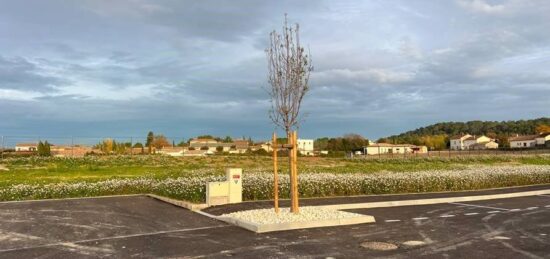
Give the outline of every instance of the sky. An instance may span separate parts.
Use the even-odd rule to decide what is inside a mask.
[[[0,0],[0,136],[145,136],[149,130],[175,138],[188,138],[203,134],[268,139],[275,128],[267,116],[270,108],[265,50],[269,42],[269,33],[274,30],[281,31],[285,12],[290,22],[300,24],[301,42],[309,47],[314,67],[310,82],[311,89],[304,101],[300,137],[309,138],[357,133],[371,139],[395,134],[442,121],[499,120],[529,119],[550,116],[550,1],[521,0],[493,1],[485,0],[289,1],[228,0],[224,1],[136,0],[101,0],[87,1],[28,0],[24,1]]]

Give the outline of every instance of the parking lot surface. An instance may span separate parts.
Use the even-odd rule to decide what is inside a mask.
[[[373,215],[377,218],[377,223],[256,234],[243,229],[220,222],[190,211],[143,196],[4,203],[0,203],[0,258],[93,258],[104,257],[127,258],[224,258],[228,257],[249,258],[331,258],[363,258],[368,257],[423,258],[550,258],[550,196],[540,195],[526,197],[473,202],[351,210],[355,212]],[[369,244],[388,244],[389,250],[379,251]]]

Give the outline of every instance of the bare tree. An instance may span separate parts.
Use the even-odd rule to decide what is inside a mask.
[[[299,25],[297,24],[293,27],[288,25],[286,13],[281,35],[275,31],[270,33],[270,45],[266,52],[268,63],[268,80],[271,86],[269,93],[270,93],[272,108],[271,106],[270,117],[274,124],[282,128],[286,131],[287,137],[292,147],[289,151],[290,182],[291,212],[295,213],[299,213],[298,194],[297,157],[297,132],[291,130],[296,130],[299,125],[300,110],[302,101],[309,88],[309,79],[310,73],[313,69],[310,56],[300,44],[299,35]],[[277,190],[277,181],[276,153],[274,151],[274,189]],[[275,199],[275,211],[278,211],[277,197]],[[274,195],[277,196],[276,191],[274,191]],[[274,144],[276,141],[274,134]]]
[[[300,43],[299,36],[299,23],[289,27],[286,14],[282,33],[280,34],[274,30],[270,35],[270,46],[266,51],[268,62],[268,81],[271,86],[269,93],[270,93],[272,107],[270,113],[270,117],[273,122],[285,130],[288,136],[292,128],[298,128],[300,120],[299,119],[302,100],[309,89],[309,76],[313,68],[309,52],[307,53]]]

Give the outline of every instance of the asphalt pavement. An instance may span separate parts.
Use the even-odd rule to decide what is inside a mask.
[[[550,258],[550,195],[535,196],[472,202],[351,210],[357,212],[375,216],[377,223],[297,230],[258,234],[214,220],[191,211],[143,196],[4,203],[0,203],[0,258],[99,258],[103,257],[122,258],[262,258],[364,258],[368,257],[417,258]],[[375,250],[382,247],[389,249],[385,251]]]

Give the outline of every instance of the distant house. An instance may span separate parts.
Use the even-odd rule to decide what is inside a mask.
[[[183,156],[206,156],[206,152],[202,150],[189,150],[184,152]]]
[[[17,143],[15,147],[15,151],[18,152],[28,152],[37,151],[38,144],[36,143]]]
[[[257,145],[262,149],[263,149],[268,152],[272,152],[273,151],[272,147],[272,143],[270,141],[268,142],[262,142],[258,144]]]
[[[550,133],[541,133],[536,139],[536,145],[539,146],[544,146],[550,142]]]
[[[312,139],[297,139],[297,147],[300,154],[310,156],[314,155],[314,140]]]
[[[235,140],[234,142],[230,143],[219,142],[213,139],[192,139],[189,144],[189,151],[198,151],[196,152],[190,152],[195,155],[201,151],[206,155],[209,154],[213,154],[217,152],[227,152],[232,154],[236,154],[246,153],[250,146],[247,140]],[[185,154],[188,151],[184,151]]]
[[[450,149],[453,150],[462,150],[466,149],[465,140],[473,136],[468,134],[460,134],[462,135],[457,135],[450,138]]]
[[[529,135],[525,135],[521,136],[517,135],[514,137],[510,137],[509,139],[511,149],[512,148],[532,148],[538,146],[545,146],[546,142],[550,140],[550,133],[542,133],[544,134]]]
[[[194,139],[190,141],[189,146],[189,150],[192,150],[201,151],[206,154],[212,154],[216,152],[217,152],[218,145],[219,146],[225,146],[227,147],[221,149],[223,149],[223,151],[228,151],[230,147],[231,146],[226,144],[228,143],[221,143],[213,139]]]
[[[499,145],[499,144],[494,141],[490,140],[492,141],[486,142],[476,143],[469,146],[469,149],[473,150],[477,150],[494,149],[498,149]]]
[[[250,146],[249,145],[249,141],[247,140],[236,140],[232,143],[232,147],[230,151],[228,152],[233,153],[237,153],[239,154],[246,153]]]
[[[263,141],[265,142],[258,142],[254,143],[254,145],[249,146],[249,149],[252,151],[256,151],[263,150],[267,152],[271,152],[273,151],[271,145],[271,141],[267,142]]]
[[[214,152],[219,142],[213,139],[203,139],[198,138],[190,140],[189,146],[190,148],[194,148],[195,150],[199,149],[208,150],[211,148],[212,148]]]
[[[398,144],[380,143],[376,143],[370,145],[363,148],[364,151],[359,154],[371,155],[386,154],[395,154],[416,153],[427,153],[427,146],[418,146],[410,144]],[[359,151],[361,150],[356,150]],[[355,153],[358,154],[360,153]]]
[[[473,136],[469,134],[454,136],[450,138],[450,149],[453,150],[481,149],[494,149],[498,148],[498,143],[495,142],[495,140],[483,135],[481,136]]]
[[[81,145],[51,145],[50,147],[51,155],[57,157],[83,157],[87,154],[92,152],[93,150],[92,148],[87,146]]]
[[[157,151],[158,154],[162,154],[166,155],[179,157],[184,155],[184,148],[182,147],[163,147],[162,149],[158,150]]]

